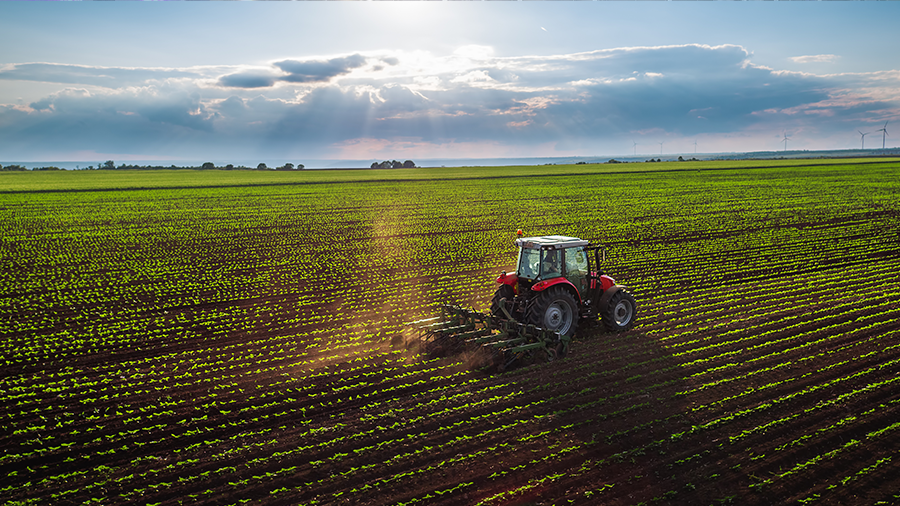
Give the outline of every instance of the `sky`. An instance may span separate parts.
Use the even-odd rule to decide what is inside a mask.
[[[900,146],[900,101],[899,2],[564,2],[348,1],[342,2],[0,2],[0,161],[198,160],[218,163],[259,158],[301,163],[307,159],[399,159],[584,156],[778,150],[787,149],[850,149]]]

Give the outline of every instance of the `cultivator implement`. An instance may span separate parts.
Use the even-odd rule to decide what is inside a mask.
[[[544,355],[548,361],[563,357],[567,353],[570,340],[569,336],[516,321],[507,314],[507,319],[453,305],[443,305],[439,307],[442,315],[410,323],[417,330],[425,352],[431,355],[446,355],[469,351],[477,353],[490,365],[495,365],[501,372],[520,359]]]

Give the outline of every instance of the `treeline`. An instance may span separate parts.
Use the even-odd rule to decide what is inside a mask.
[[[223,166],[216,166],[211,162],[207,162],[198,167],[196,166],[178,166],[174,165],[166,166],[135,165],[121,164],[116,166],[114,161],[110,160],[102,164],[74,169],[77,170],[266,170],[287,171],[302,170],[306,167],[302,164],[295,165],[291,163],[287,163],[282,166],[273,168],[269,168],[265,163],[261,163],[256,167],[235,166],[231,164]],[[0,171],[57,171],[66,170],[54,166],[42,167],[38,167],[31,169],[15,164],[4,166],[0,165]]]
[[[411,160],[407,160],[404,162],[400,162],[396,160],[390,161],[384,161],[380,163],[374,161],[369,168],[376,169],[385,169],[408,168],[416,168],[415,163]]]
[[[268,170],[287,171],[302,170],[306,167],[302,164],[286,163],[282,166],[271,168],[264,163],[260,163],[254,168],[241,165],[237,166],[230,164],[222,166],[217,166],[211,162],[206,162],[199,166],[178,166],[174,165],[166,166],[135,165],[121,164],[116,166],[114,161],[110,160],[98,165],[95,169],[93,165],[79,170]]]
[[[224,170],[291,171],[302,170],[306,167],[302,164],[285,163],[281,166],[270,168],[264,163],[260,163],[254,168],[241,165],[237,166],[230,164],[218,166],[211,162],[206,162],[199,166],[185,166],[137,165],[121,164],[117,166],[113,160],[108,160],[104,163],[75,169],[76,170]],[[373,162],[369,168],[376,169],[416,168],[414,161],[408,159],[404,162],[393,161]],[[52,166],[29,169],[20,165],[13,164],[5,166],[0,165],[0,171],[26,171],[30,170],[37,171],[54,171],[65,170],[58,167]]]
[[[15,164],[4,166],[0,165],[0,171],[28,171],[29,169],[23,166]],[[39,167],[29,170],[38,171],[59,171],[64,169],[53,166],[49,166],[47,167]]]

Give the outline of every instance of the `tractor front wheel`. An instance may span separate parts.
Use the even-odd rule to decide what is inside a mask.
[[[607,306],[603,311],[601,317],[603,324],[607,331],[612,332],[621,332],[629,330],[634,326],[636,315],[636,303],[634,297],[629,293],[623,289],[618,291],[611,297]]]
[[[574,336],[578,322],[578,306],[573,296],[566,289],[559,287],[553,287],[539,294],[527,317],[527,322],[543,329],[557,332],[562,335]]]

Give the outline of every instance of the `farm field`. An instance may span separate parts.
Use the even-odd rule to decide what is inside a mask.
[[[896,504],[900,496],[900,160],[858,160],[665,163],[573,166],[218,174],[200,172],[0,174],[0,429],[0,504],[484,504]],[[583,325],[565,360],[521,365],[502,374],[472,367],[465,356],[429,358],[407,342],[404,323],[433,315],[441,302],[487,308],[500,270],[515,268],[515,230],[531,235],[565,234],[609,245],[605,270],[636,295],[639,325],[622,335]]]

